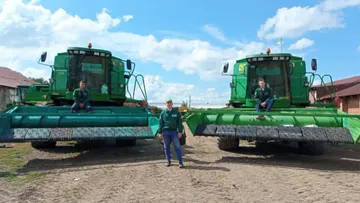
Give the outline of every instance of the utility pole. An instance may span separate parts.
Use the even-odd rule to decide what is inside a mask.
[[[189,95],[189,101],[188,108],[192,107],[191,106],[191,95]]]
[[[282,51],[283,39],[281,37],[277,44],[280,45],[280,49],[281,51],[280,51],[282,54]]]

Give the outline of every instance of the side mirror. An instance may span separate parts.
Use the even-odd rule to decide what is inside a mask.
[[[223,73],[227,73],[228,72],[229,64],[230,63],[225,63],[225,65],[223,67]]]
[[[313,71],[316,71],[317,69],[317,63],[316,59],[312,59],[311,62],[311,67]]]
[[[127,59],[129,60],[126,60],[126,66],[128,70],[131,70],[131,66],[132,64],[131,60]]]
[[[43,52],[41,55],[41,62],[45,62],[47,57],[47,52]]]

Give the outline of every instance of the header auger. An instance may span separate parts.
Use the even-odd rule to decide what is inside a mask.
[[[288,53],[271,53],[269,48],[266,54],[255,54],[236,61],[232,74],[228,74],[229,64],[225,64],[223,68],[223,75],[229,75],[232,79],[230,84],[231,92],[228,108],[199,110],[187,110],[184,119],[194,136],[213,136],[218,137],[218,147],[223,150],[238,148],[240,139],[259,142],[277,141],[284,142],[297,142],[302,153],[306,154],[319,155],[324,153],[324,143],[347,143],[352,144],[360,142],[360,115],[349,115],[337,109],[339,100],[335,96],[333,87],[326,88],[333,97],[333,104],[310,103],[309,94],[314,79],[318,76],[322,84],[326,85],[323,81],[324,76],[316,75],[317,65],[316,59],[312,59],[311,64],[312,72],[306,72],[306,62],[300,57],[294,56]],[[256,112],[257,101],[255,97],[255,91],[259,86],[259,78],[264,78],[267,87],[271,89],[274,102],[273,106],[269,112]],[[256,119],[262,114],[264,119]]]
[[[145,84],[141,87],[138,79],[143,79],[142,75],[134,75],[135,65],[131,60],[123,60],[112,55],[110,51],[97,49],[93,49],[90,42],[88,47],[68,47],[67,52],[59,53],[55,56],[53,65],[44,64],[47,56],[47,52],[42,53],[38,63],[49,66],[52,71],[48,86],[35,84],[28,86],[19,86],[18,94],[22,102],[18,105],[13,106],[4,113],[0,113],[0,142],[32,142],[33,146],[39,148],[55,146],[57,141],[106,140],[112,139],[121,145],[134,145],[138,139],[154,138],[158,127],[158,118],[147,109],[147,98]],[[89,99],[93,111],[88,113],[82,110],[77,113],[71,113],[70,108],[73,103],[73,91],[78,88],[80,81],[85,81],[89,94]],[[128,98],[125,93],[130,93],[128,86],[130,78],[135,78],[134,93]],[[143,94],[144,100],[136,100],[134,96],[137,84]],[[127,102],[140,104],[137,106],[123,106]],[[42,106],[34,105],[40,102],[48,102]]]

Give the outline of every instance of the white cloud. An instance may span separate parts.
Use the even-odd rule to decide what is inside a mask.
[[[301,38],[301,39],[297,41],[289,46],[289,50],[301,50],[309,47],[313,45],[314,43],[314,41],[307,38]]]
[[[324,9],[329,11],[343,9],[347,7],[359,6],[360,4],[360,0],[340,0],[342,1],[336,0],[327,0],[323,2]]]
[[[32,0],[28,3],[31,4],[35,4],[39,3],[40,0]]]
[[[237,46],[241,47],[245,45],[245,44],[238,41],[231,40],[226,37],[225,36],[223,32],[218,28],[212,25],[208,24],[203,26],[202,25],[202,29],[210,35],[214,37],[218,40],[226,44]]]
[[[70,46],[85,46],[91,41],[94,48],[109,49],[116,55],[124,55],[136,62],[157,62],[166,71],[177,69],[187,74],[197,74],[201,80],[211,80],[221,76],[223,61],[230,61],[230,71],[235,60],[248,54],[264,52],[269,47],[274,52],[278,51],[278,47],[268,46],[260,42],[252,42],[245,44],[235,43],[226,48],[213,46],[209,42],[195,39],[187,40],[178,38],[170,39],[158,39],[151,35],[143,35],[119,31],[108,31],[112,28],[120,27],[123,22],[131,16],[113,17],[108,14],[107,9],[102,9],[101,13],[96,14],[96,21],[76,15],[71,15],[63,9],[59,9],[53,12],[37,4],[37,0],[27,4],[20,0],[12,0],[0,2],[0,37],[1,41],[0,50],[0,65],[11,68],[28,76],[49,78],[51,72],[49,67],[35,64],[43,51],[48,51],[47,63],[52,65],[55,54],[66,50]],[[229,90],[221,93],[212,88],[205,90],[198,89],[193,83],[186,84],[165,82],[158,76],[147,75],[145,79],[147,86],[147,91],[150,101],[163,101],[163,98],[170,97],[179,102],[186,99],[190,94],[194,103],[226,103],[229,98]]]
[[[226,42],[227,40],[227,39],[223,33],[216,27],[215,27],[212,25],[204,25],[202,28],[208,33],[213,36],[217,39],[221,41]]]
[[[26,68],[23,72],[23,74],[27,76],[27,77],[38,78],[44,78],[46,81],[49,77],[48,76],[50,72],[50,70],[41,69],[37,68],[30,67]]]
[[[53,12],[39,5],[33,4],[25,4],[20,0],[4,1],[0,15],[0,39],[2,39],[0,61],[8,62],[7,66],[17,59],[24,65],[30,61],[37,62],[38,58],[43,51],[48,51],[48,59],[47,63],[51,63],[54,56],[59,52],[65,51],[68,46],[86,46],[88,42],[92,42],[94,48],[102,48],[111,50],[114,54],[121,53],[135,61],[150,62],[155,62],[161,64],[162,68],[167,71],[174,69],[178,69],[188,74],[198,74],[201,80],[211,80],[221,76],[221,66],[220,61],[239,58],[251,53],[258,53],[266,49],[265,43],[253,42],[236,47],[231,47],[225,48],[213,46],[209,42],[200,40],[170,39],[157,39],[152,35],[142,35],[118,31],[109,31],[110,28],[121,26],[121,19],[112,17],[108,14],[106,8],[96,15],[96,20],[93,20],[75,15],[70,15],[64,9],[59,9]]]
[[[122,17],[125,22],[127,22],[132,19],[133,19],[133,15],[125,15]]]
[[[321,84],[321,80],[314,80],[312,86],[316,86]]]
[[[178,83],[173,83],[164,81],[162,77],[158,75],[145,75],[144,79],[146,87],[146,91],[148,98],[148,103],[164,103],[166,98],[171,98],[174,103],[180,103],[188,100],[190,94],[192,103],[199,104],[225,104],[229,99],[230,91],[218,92],[213,88],[207,88],[206,90],[202,90],[198,88],[193,84],[189,83],[188,84]],[[138,89],[135,93],[135,99],[144,99],[142,92]],[[129,84],[129,90],[132,91],[134,82],[132,79]]]
[[[283,37],[294,38],[302,36],[305,33],[309,31],[314,31],[324,29],[344,28],[345,26],[341,9],[354,6],[360,5],[360,0],[344,0],[340,1],[336,0],[327,0],[312,7],[300,7],[282,8],[278,9],[275,16],[267,19],[264,24],[261,25],[259,30],[258,30],[257,34],[260,39],[273,39]]]

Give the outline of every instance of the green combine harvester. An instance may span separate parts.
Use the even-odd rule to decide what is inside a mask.
[[[301,153],[311,155],[320,155],[324,153],[325,143],[338,144],[336,143],[355,144],[360,142],[360,115],[350,115],[337,109],[340,99],[335,97],[331,75],[316,75],[317,65],[316,59],[312,59],[311,67],[313,72],[306,72],[306,63],[302,58],[286,53],[271,53],[269,48],[266,53],[251,55],[236,61],[232,74],[228,74],[229,64],[225,64],[223,68],[223,75],[229,75],[233,78],[230,84],[231,92],[228,108],[215,109],[189,110],[185,113],[184,120],[194,136],[209,136],[218,137],[218,147],[222,150],[231,150],[239,147],[239,139],[253,141],[259,144],[270,142],[297,143]],[[257,112],[255,108],[256,102],[254,98],[255,91],[258,86],[259,78],[263,78],[273,91],[275,102],[270,112]],[[333,102],[325,104],[317,102],[311,103],[309,99],[312,84],[316,78],[321,81],[322,86],[332,97]],[[325,84],[324,77],[330,78],[331,83]],[[255,119],[260,115],[264,115],[264,119]]]
[[[90,42],[88,48],[78,47],[69,47],[66,52],[57,54],[54,59],[54,65],[49,65],[52,70],[49,85],[35,84],[27,86],[18,86],[18,95],[22,104],[10,105],[5,113],[0,113],[0,143],[11,142],[31,142],[34,148],[55,148],[57,141],[88,141],[115,140],[119,146],[135,146],[137,139],[143,139],[154,138],[158,129],[158,116],[151,113],[148,108],[146,91],[143,75],[134,75],[135,63],[129,60],[123,60],[112,55],[111,51],[93,49]],[[78,88],[81,80],[86,81],[86,87],[89,91],[90,103],[92,107],[92,113],[81,110],[77,113],[71,113],[71,106],[73,102],[73,90]],[[144,99],[140,100],[135,99],[135,90],[140,90],[143,95]],[[48,52],[44,52],[41,56],[39,63],[44,65]],[[134,81],[134,87],[132,93],[129,89],[129,82],[132,77]],[[137,104],[132,106],[124,105],[128,103]],[[40,105],[39,101],[45,103]]]

